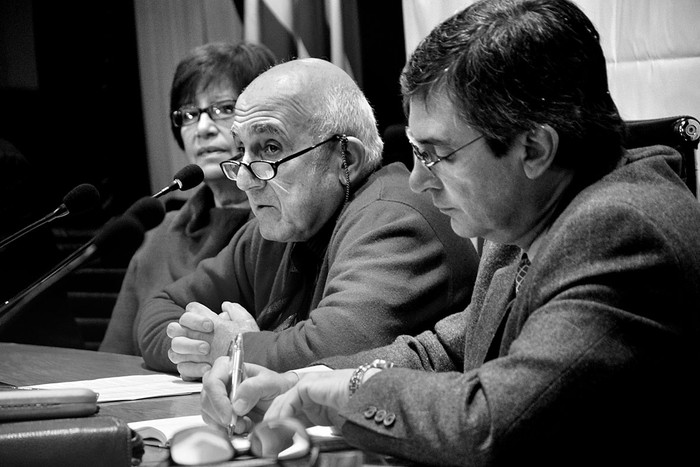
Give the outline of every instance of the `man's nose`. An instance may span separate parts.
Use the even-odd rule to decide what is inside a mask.
[[[254,176],[248,167],[242,164],[238,171],[236,179],[236,183],[239,189],[245,191],[251,190],[257,188],[264,186],[265,182]]]
[[[412,191],[419,193],[426,191],[429,189],[435,189],[440,188],[440,182],[421,161],[414,157],[414,162],[409,179],[409,186]]]

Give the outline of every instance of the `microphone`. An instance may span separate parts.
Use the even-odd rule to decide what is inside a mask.
[[[123,216],[132,218],[138,222],[144,232],[153,228],[160,224],[163,220],[165,216],[165,206],[160,200],[150,197],[143,197],[135,202],[131,207],[127,209]],[[57,268],[62,267],[71,262],[76,258],[82,255],[93,243],[97,241],[97,237],[94,237],[74,252],[60,263]],[[130,254],[122,257],[131,257],[138,246]]]
[[[11,299],[0,306],[0,327],[11,320],[21,308],[90,259],[99,255],[106,259],[131,257],[142,243],[146,231],[160,224],[165,216],[165,207],[161,201],[147,196],[139,200],[128,209],[123,216],[108,221],[100,232],[96,236],[74,252],[56,266],[48,273]]]
[[[185,191],[195,187],[203,181],[204,177],[203,171],[197,164],[190,164],[181,169],[175,174],[172,182],[151,197],[158,198],[172,191],[178,190]]]
[[[87,184],[81,184],[74,188],[64,196],[62,204],[49,214],[11,235],[0,242],[0,250],[4,249],[9,244],[41,226],[56,219],[72,214],[76,214],[88,211],[92,209],[99,204],[100,198],[99,192],[93,185]]]
[[[164,204],[159,200],[153,197],[146,196],[136,201],[131,207],[127,209],[124,215],[134,217],[142,226],[145,232],[157,226],[163,221],[166,212]]]
[[[83,248],[61,263],[40,279],[0,306],[0,328],[11,320],[25,305],[87,261],[99,255],[106,257],[115,257],[133,254],[143,241],[144,229],[140,222],[133,216],[122,216],[108,222],[98,235]]]

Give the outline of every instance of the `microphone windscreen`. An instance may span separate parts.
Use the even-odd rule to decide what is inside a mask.
[[[94,237],[94,243],[97,252],[102,258],[107,260],[129,258],[134,254],[143,241],[144,237],[144,230],[140,222],[131,216],[122,216],[108,221],[100,232]]]
[[[149,230],[159,225],[163,220],[165,216],[165,206],[160,200],[150,197],[143,197],[137,201],[125,212],[124,216],[131,216],[137,220],[141,225],[144,231]]]
[[[178,171],[173,178],[173,180],[179,180],[181,186],[180,190],[184,191],[195,187],[201,183],[204,179],[204,172],[197,164],[190,164]]]
[[[90,210],[97,206],[100,200],[100,195],[97,189],[92,184],[81,184],[71,190],[63,199],[63,204],[67,209],[69,213],[74,214],[85,212]]]

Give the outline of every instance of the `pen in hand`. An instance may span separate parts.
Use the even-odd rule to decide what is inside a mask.
[[[230,348],[231,392],[230,390],[229,398],[232,405],[239,384],[243,381],[245,372],[244,367],[243,355],[242,334],[238,333],[232,342]],[[234,429],[238,418],[234,412],[228,427],[229,438],[234,435]]]

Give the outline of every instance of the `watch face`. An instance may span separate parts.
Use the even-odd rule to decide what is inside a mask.
[[[368,364],[362,365],[355,370],[351,376],[348,386],[349,391],[349,395],[352,397],[359,388],[364,380],[365,373],[370,369],[384,369],[393,368],[393,362],[388,362],[382,359],[375,359],[372,363]]]
[[[393,367],[393,363],[382,359],[376,359],[370,364],[370,368],[386,369],[391,368]]]

